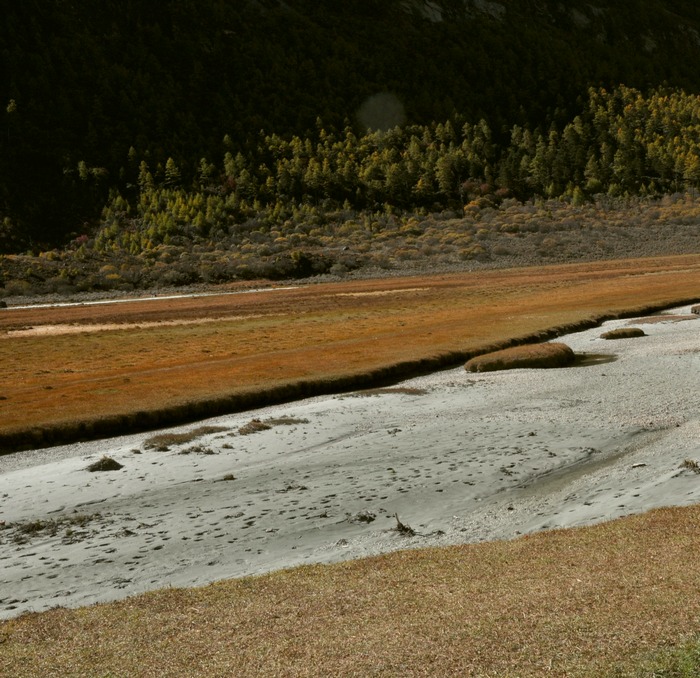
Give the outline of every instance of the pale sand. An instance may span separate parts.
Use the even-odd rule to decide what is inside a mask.
[[[198,325],[223,322],[229,322],[241,319],[247,320],[264,317],[263,315],[250,315],[246,316],[232,316],[216,318],[203,318],[157,321],[145,321],[134,323],[96,323],[92,324],[82,323],[64,323],[33,326],[15,330],[10,330],[0,334],[0,339],[37,336],[53,336],[69,334],[77,334],[107,331],[121,331],[137,329],[145,329],[189,325]]]
[[[700,474],[680,466],[686,460],[700,460],[700,320],[670,320],[640,325],[650,336],[610,342],[599,338],[602,331],[634,322],[619,321],[559,339],[580,353],[617,354],[618,360],[574,368],[470,374],[459,368],[404,382],[399,386],[428,391],[423,395],[399,392],[323,397],[203,422],[174,430],[185,431],[207,424],[227,428],[163,452],[145,448],[149,434],[0,457],[0,568],[0,618],[8,618],[26,611],[107,601],[166,586],[190,586],[307,563],[330,562],[400,549],[510,538],[542,529],[589,524],[661,506],[691,504],[700,500]],[[263,420],[284,415],[302,421],[243,436],[237,430],[254,417]],[[47,530],[22,536],[16,524],[50,519],[60,521],[54,535]],[[120,471],[91,473],[85,468],[106,453],[125,466]],[[420,534],[410,537],[397,533],[395,514]],[[82,526],[68,522],[82,514],[92,518]],[[688,314],[688,306],[672,313]]]

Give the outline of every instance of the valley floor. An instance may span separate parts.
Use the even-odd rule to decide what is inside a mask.
[[[113,600],[165,586],[183,587],[308,563],[338,561],[401,549],[511,538],[541,530],[595,523],[661,506],[700,502],[700,422],[697,389],[699,320],[686,305],[657,317],[616,321],[558,339],[589,358],[582,366],[555,370],[521,370],[472,375],[459,368],[412,379],[390,388],[319,397],[171,429],[160,439],[149,433],[0,457],[0,616],[7,619],[28,611]],[[628,324],[643,328],[646,337],[613,341],[600,339],[602,331]],[[117,471],[91,472],[86,468],[106,455],[124,466]]]

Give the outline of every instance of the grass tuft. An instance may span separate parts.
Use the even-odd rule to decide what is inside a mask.
[[[122,469],[123,465],[107,455],[103,455],[99,460],[87,466],[86,469],[91,472],[97,472],[116,471]]]
[[[640,328],[628,327],[624,327],[608,331],[601,334],[601,338],[608,340],[631,338],[636,338],[646,336],[645,332]]]
[[[240,435],[250,435],[254,433],[263,431],[271,429],[273,427],[271,425],[263,422],[259,419],[255,418],[250,421],[246,424],[242,426],[237,430]]]
[[[699,474],[700,474],[700,463],[696,460],[690,459],[686,459],[681,463],[680,468],[687,469]]]
[[[186,432],[180,433],[166,433],[160,434],[150,437],[144,441],[144,447],[158,451],[168,451],[170,446],[186,444],[191,442],[202,436],[220,432],[224,432],[229,430],[228,428],[219,426],[202,426]]]
[[[283,416],[266,419],[265,421],[255,418],[242,426],[238,430],[239,435],[249,435],[258,432],[270,429],[275,426],[286,425],[295,425],[308,423],[308,419],[292,417],[284,414]]]
[[[570,365],[574,362],[576,357],[572,349],[563,343],[549,343],[518,346],[475,357],[469,360],[465,365],[466,370],[472,372],[484,372],[500,370],[527,368],[556,368]]]

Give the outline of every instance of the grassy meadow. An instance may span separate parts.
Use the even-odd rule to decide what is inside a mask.
[[[0,314],[0,357],[5,375],[0,390],[0,446],[4,451],[159,427],[315,394],[375,386],[420,372],[455,365],[485,350],[557,334],[551,330],[568,329],[627,312],[667,306],[700,297],[700,255],[680,256],[426,276],[305,285],[238,294],[51,308],[8,309]]]

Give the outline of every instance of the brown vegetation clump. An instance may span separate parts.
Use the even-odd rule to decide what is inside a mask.
[[[472,372],[482,372],[511,369],[526,368],[547,368],[562,367],[572,364],[575,360],[575,355],[572,349],[563,343],[546,343],[532,345],[518,346],[475,357],[469,360],[465,365],[466,370]]]
[[[0,523],[0,531],[8,531],[11,542],[18,545],[28,544],[31,539],[38,537],[54,537],[62,530],[64,530],[63,539],[75,540],[79,535],[76,530],[85,528],[90,522],[103,518],[99,512],[94,514],[78,514],[48,519],[36,519],[23,522],[11,523]],[[0,533],[0,544],[4,543],[3,537]]]
[[[240,435],[248,435],[269,429],[273,427],[269,424],[265,423],[258,419],[253,419],[247,423],[239,428],[238,431]]]
[[[189,443],[202,436],[214,433],[227,431],[227,427],[213,426],[201,426],[190,431],[179,433],[165,433],[152,436],[143,443],[146,448],[153,448],[159,451],[167,451],[171,445],[179,445]]]
[[[123,465],[107,455],[104,455],[97,461],[89,465],[86,470],[93,472],[97,472],[114,471],[122,469]]]
[[[619,328],[602,333],[601,338],[608,340],[631,338],[636,338],[646,336],[645,332],[641,328],[626,327],[622,328]]]
[[[681,463],[680,468],[690,470],[696,473],[700,474],[700,464],[697,460],[691,459],[686,459]]]

